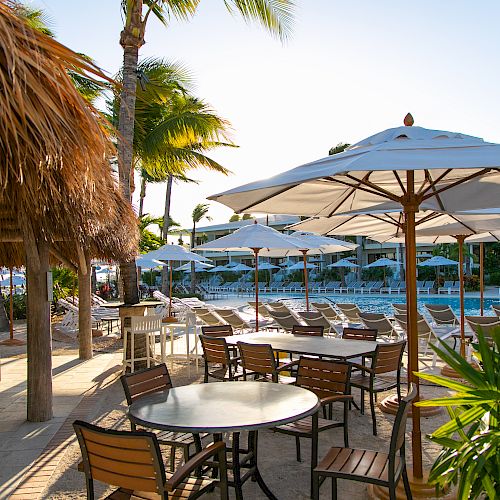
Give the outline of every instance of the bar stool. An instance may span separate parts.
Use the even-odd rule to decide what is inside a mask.
[[[123,354],[122,373],[124,373],[129,365],[132,373],[135,371],[135,363],[141,361],[146,361],[148,369],[151,365],[151,362],[155,363],[155,342],[156,334],[162,335],[162,315],[149,315],[145,316],[132,316],[130,326],[124,327],[123,348]],[[144,335],[146,338],[146,343],[145,356],[135,358],[135,339],[136,335]],[[130,337],[130,350],[129,357],[127,357],[127,345]]]

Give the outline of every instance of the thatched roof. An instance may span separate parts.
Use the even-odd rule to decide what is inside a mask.
[[[124,200],[113,178],[108,159],[114,152],[108,125],[94,108],[79,95],[67,74],[68,68],[101,78],[105,77],[97,68],[80,56],[51,38],[30,28],[10,9],[5,0],[0,0],[0,265],[19,265],[23,263],[25,252],[22,242],[30,225],[36,239],[46,239],[67,259],[77,263],[77,246],[86,249],[92,257],[119,259],[129,259],[134,256],[138,238],[137,221],[129,203]]]

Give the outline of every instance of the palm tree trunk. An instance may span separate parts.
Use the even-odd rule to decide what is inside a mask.
[[[191,263],[191,287],[190,291],[194,294],[196,291],[196,278],[195,267],[195,263],[193,260]],[[191,252],[195,245],[196,224],[193,220],[193,227],[191,235]]]
[[[171,194],[173,182],[173,175],[169,175],[167,181],[165,204],[163,223],[162,237],[167,243],[167,237],[170,224],[170,214],[171,198]]]
[[[123,80],[120,101],[119,119],[117,143],[118,161],[120,186],[126,199],[131,201],[131,179],[133,175],[133,145],[135,113],[138,57],[139,48],[144,44],[143,35],[142,12],[143,0],[132,0],[130,7],[130,11],[127,15],[127,20],[120,37],[120,43],[124,50],[123,65]],[[120,267],[123,281],[124,299],[125,304],[135,304],[139,302],[139,296],[137,276],[135,261],[130,262],[121,262]]]
[[[139,217],[142,217],[143,213],[143,209],[144,201],[146,194],[146,185],[147,185],[146,181],[144,177],[142,177],[141,180],[141,187],[139,205],[139,214],[138,212]]]

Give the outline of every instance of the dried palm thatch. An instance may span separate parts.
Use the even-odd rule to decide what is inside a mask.
[[[100,70],[87,60],[51,38],[28,27],[13,11],[6,0],[0,0],[0,265],[22,265],[25,259],[24,241],[29,233],[38,241],[47,241],[56,252],[71,262],[78,263],[78,249],[84,249],[90,256],[127,260],[134,258],[138,240],[137,220],[129,204],[123,197],[113,177],[108,159],[115,152],[110,138],[109,126],[95,109],[79,95],[67,74],[68,69],[99,79],[108,79]]]

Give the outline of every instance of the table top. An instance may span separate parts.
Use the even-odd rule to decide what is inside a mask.
[[[132,422],[156,429],[183,432],[206,432],[210,433],[235,432],[268,428],[295,421],[313,414],[320,408],[318,397],[311,391],[296,386],[252,381],[242,382],[220,382],[182,386],[141,398],[133,403],[128,410],[128,416]]]
[[[256,344],[270,344],[274,350],[299,354],[310,355],[318,355],[341,359],[349,359],[372,354],[375,350],[378,343],[370,341],[339,339],[339,338],[299,335],[293,335],[288,333],[270,332],[256,332],[252,333],[225,337],[227,343],[235,345],[238,341]]]

